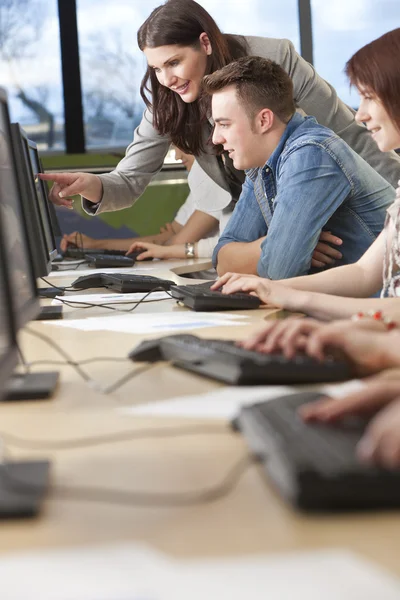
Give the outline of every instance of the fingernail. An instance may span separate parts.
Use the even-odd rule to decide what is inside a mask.
[[[370,439],[368,438],[362,438],[357,445],[357,454],[360,458],[364,460],[368,460],[372,457],[373,453],[373,444],[372,444]]]
[[[59,192],[59,196],[60,198],[64,198],[65,194],[63,192]]]

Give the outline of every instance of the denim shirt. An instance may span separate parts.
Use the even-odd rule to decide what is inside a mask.
[[[216,267],[218,253],[223,246],[232,242],[251,242],[266,236],[261,245],[261,254],[256,270],[260,276],[276,280],[303,275],[310,273],[312,256],[322,230],[330,231],[344,241],[340,249],[343,256],[335,265],[349,264],[358,260],[380,233],[384,225],[386,210],[395,198],[394,189],[338,136],[330,130],[318,124],[313,117],[303,117],[296,112],[289,122],[276,148],[264,167],[248,170],[241,195],[230,220],[214,251],[213,262]]]

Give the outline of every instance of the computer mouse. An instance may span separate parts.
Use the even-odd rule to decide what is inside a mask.
[[[157,338],[150,340],[146,340],[140,343],[134,348],[131,351],[128,355],[129,358],[135,362],[156,362],[164,359],[161,350],[161,345],[160,343],[162,338]]]
[[[146,251],[145,249],[141,249],[132,252],[126,255],[126,256],[130,258],[136,262],[138,256],[142,254],[142,253]],[[153,260],[153,257],[148,257],[140,261],[137,262],[141,262]]]
[[[97,274],[93,274],[79,277],[75,281],[71,283],[71,286],[76,288],[85,289],[104,287],[103,277],[101,273]]]

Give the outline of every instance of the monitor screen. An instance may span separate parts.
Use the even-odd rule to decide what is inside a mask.
[[[0,208],[2,220],[4,224],[4,243],[7,268],[10,275],[10,286],[17,329],[21,327],[28,321],[38,314],[40,309],[38,301],[35,278],[27,241],[27,233],[21,207],[19,186],[17,184],[16,171],[11,140],[10,123],[6,95],[1,89],[0,94]]]
[[[57,254],[56,242],[54,236],[50,214],[49,203],[47,195],[47,190],[45,186],[45,182],[38,178],[38,173],[42,172],[37,151],[36,144],[30,140],[28,141],[29,147],[29,155],[38,198],[41,215],[49,254],[50,260],[54,258]]]
[[[20,188],[22,207],[27,228],[28,240],[31,255],[34,266],[35,278],[46,277],[50,273],[51,267],[51,263],[41,215],[37,193],[32,171],[29,153],[28,139],[25,133],[17,123],[12,123],[11,128],[12,140],[17,171],[18,180]]]

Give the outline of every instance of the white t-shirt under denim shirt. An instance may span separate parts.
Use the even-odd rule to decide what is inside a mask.
[[[219,226],[209,233],[207,237],[202,239],[197,242],[197,254],[199,258],[207,258],[211,257],[219,238],[228,222],[234,208],[234,204],[230,194],[214,182],[205,172],[195,160],[188,176],[188,183],[190,192],[185,202],[181,207],[174,219],[181,225],[185,225],[188,220],[195,210],[204,212],[215,218],[219,222]]]

